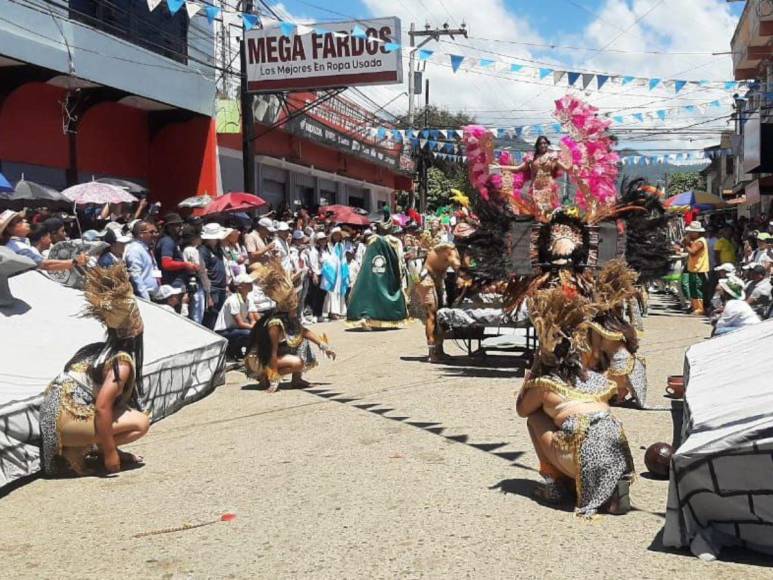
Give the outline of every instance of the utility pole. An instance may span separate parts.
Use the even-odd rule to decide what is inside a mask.
[[[419,178],[420,200],[420,213],[426,213],[427,207],[428,179],[428,170],[431,160],[431,153],[420,150]],[[425,97],[424,120],[423,125],[425,129],[429,128],[429,112],[428,108],[429,102],[429,79],[425,79]]]
[[[409,85],[409,94],[408,117],[409,128],[413,128],[414,118],[414,96],[415,84],[414,73],[416,52],[432,40],[438,41],[441,36],[448,36],[455,40],[455,35],[460,35],[467,38],[468,32],[465,24],[463,22],[458,29],[450,29],[448,24],[444,23],[442,28],[438,28],[432,29],[429,24],[425,25],[425,30],[421,31],[415,30],[415,26],[412,22],[409,31],[411,49],[409,53],[409,75],[408,79]],[[415,43],[417,37],[425,37],[417,46]]]
[[[255,165],[254,142],[254,122],[252,104],[253,100],[252,95],[248,92],[247,71],[247,62],[246,29],[243,23],[242,36],[240,43],[240,67],[241,71],[240,94],[242,125],[243,184],[244,192],[255,194]],[[249,14],[253,12],[253,0],[244,0],[244,12]]]

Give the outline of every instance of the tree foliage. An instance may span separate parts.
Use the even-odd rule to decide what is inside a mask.
[[[475,118],[464,113],[453,113],[446,109],[439,108],[433,104],[415,111],[413,127],[408,123],[408,114],[400,115],[395,126],[399,129],[419,129],[423,128],[452,129],[459,129],[466,125],[475,123]]]
[[[698,172],[681,172],[668,175],[667,196],[673,196],[691,190],[695,190],[704,191],[706,187],[705,178]]]

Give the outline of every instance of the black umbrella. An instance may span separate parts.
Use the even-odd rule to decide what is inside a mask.
[[[55,189],[38,183],[21,179],[16,185],[14,191],[10,192],[0,192],[0,202],[4,205],[34,204],[45,205],[53,205],[57,204],[70,205],[70,202],[59,192]]]
[[[95,181],[122,188],[132,194],[142,196],[147,195],[148,191],[146,187],[131,181],[114,178],[100,178]]]

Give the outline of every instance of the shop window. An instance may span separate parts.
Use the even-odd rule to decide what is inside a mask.
[[[333,191],[328,191],[320,190],[320,205],[332,205],[337,203],[337,192]]]
[[[349,206],[364,209],[365,207],[364,199],[359,197],[349,195]]]
[[[302,206],[306,208],[310,208],[316,205],[315,196],[315,190],[313,187],[301,186],[296,186],[297,195],[297,199],[301,202]]]
[[[166,2],[162,2],[154,11],[149,11],[146,3],[135,0],[69,0],[69,17],[75,20],[139,46],[152,52],[182,63],[187,63],[188,53],[187,35],[189,21],[184,7],[173,16],[169,11]]]

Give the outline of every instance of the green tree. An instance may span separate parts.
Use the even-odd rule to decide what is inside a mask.
[[[475,118],[462,112],[456,113],[450,112],[449,110],[440,108],[434,105],[430,105],[425,108],[422,108],[415,111],[413,127],[409,126],[407,113],[399,116],[396,125],[397,129],[417,129],[426,128],[449,129],[459,129],[466,125],[475,123]]]
[[[698,172],[681,172],[668,175],[667,196],[673,196],[691,190],[696,190],[703,191],[706,187],[705,178]]]

